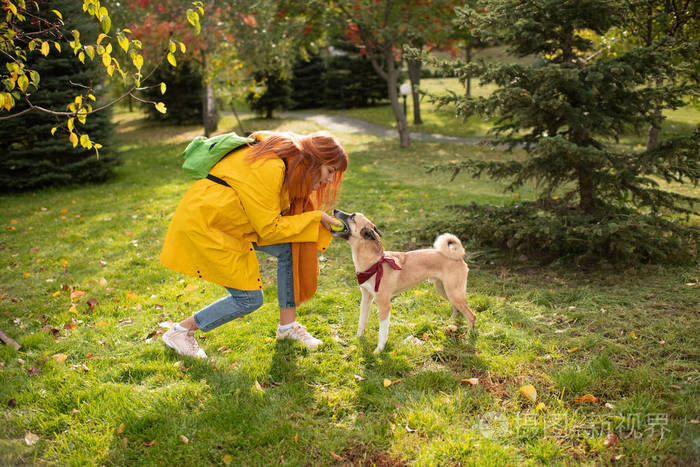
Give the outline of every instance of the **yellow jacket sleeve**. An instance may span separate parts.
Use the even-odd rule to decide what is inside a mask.
[[[319,238],[319,228],[322,215],[320,211],[309,211],[299,215],[287,216],[281,216],[280,193],[283,187],[285,169],[282,160],[267,160],[255,164],[248,176],[225,179],[237,193],[248,220],[260,238],[262,244],[270,244],[294,242],[317,242]]]

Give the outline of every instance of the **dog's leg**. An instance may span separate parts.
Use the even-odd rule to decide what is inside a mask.
[[[360,286],[360,288],[362,295],[360,310],[359,322],[358,326],[357,337],[361,337],[364,333],[368,319],[372,303],[374,298],[371,292]]]
[[[434,284],[436,291],[440,297],[450,301],[445,290],[444,284],[441,280],[436,278],[433,278],[429,280]],[[457,318],[458,309],[453,306],[453,310],[451,318],[453,320]]]
[[[467,321],[470,330],[473,328],[476,318],[474,314],[468,306],[466,302],[466,296],[465,292],[466,284],[466,276],[463,280],[456,280],[444,284],[447,298],[453,306],[453,319],[456,315],[456,311],[460,311]]]
[[[390,318],[391,304],[390,300],[382,301],[377,300],[377,304],[379,309],[379,334],[377,347],[373,353],[378,353],[383,351],[385,346],[388,339],[389,324]]]

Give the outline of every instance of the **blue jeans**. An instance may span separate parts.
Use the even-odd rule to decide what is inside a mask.
[[[207,332],[232,320],[246,315],[258,309],[263,303],[263,292],[259,290],[242,290],[225,287],[230,295],[215,302],[202,309],[194,314],[194,319],[197,326],[201,331]],[[294,290],[291,243],[262,246],[252,243],[255,251],[261,251],[277,257],[277,279],[278,301],[280,308],[295,308]]]

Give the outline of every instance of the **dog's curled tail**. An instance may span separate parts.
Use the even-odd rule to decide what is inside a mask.
[[[465,251],[459,238],[454,235],[449,233],[445,233],[437,237],[434,244],[434,248],[440,251],[442,254],[450,259],[458,260],[463,258],[465,254]]]

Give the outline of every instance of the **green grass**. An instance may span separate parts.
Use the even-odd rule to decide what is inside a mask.
[[[395,298],[387,351],[374,355],[378,329],[375,309],[365,337],[356,340],[359,296],[348,246],[337,240],[323,256],[318,294],[299,309],[299,320],[326,344],[316,353],[274,339],[277,318],[274,260],[261,256],[266,300],[259,311],[205,334],[200,342],[211,358],[206,362],[180,358],[162,345],[156,332],[163,321],[181,319],[225,294],[222,288],[171,272],[157,263],[168,221],[189,183],[179,170],[181,149],[201,129],[151,126],[135,116],[118,115],[124,166],[104,185],[67,187],[0,198],[0,259],[0,327],[23,345],[20,351],[0,345],[1,463],[77,465],[271,465],[282,463],[293,465],[600,465],[686,465],[698,462],[700,440],[698,270],[647,266],[622,271],[501,265],[472,260],[467,301],[478,313],[475,333],[450,332],[450,305],[436,297],[428,283]],[[364,136],[338,134],[352,158],[338,207],[367,214],[383,230],[385,247],[399,249],[415,242],[403,233],[441,214],[445,204],[470,201],[506,203],[516,197],[491,181],[427,175],[420,168],[425,162],[477,155],[479,148],[413,142],[410,150],[399,150],[397,143]],[[247,119],[246,128],[312,131],[318,127],[308,122]],[[537,404],[525,400],[517,390],[530,383],[538,392]],[[619,446],[606,447],[603,440],[612,431],[620,435]],[[600,400],[594,404],[573,401],[588,392]],[[23,440],[29,431],[40,437],[31,447]],[[460,381],[472,377],[480,378],[476,387]],[[233,118],[226,118],[220,128],[234,128]],[[516,196],[532,197],[532,186]],[[93,311],[86,305],[89,298],[98,300]],[[71,300],[70,289],[86,293]]]

